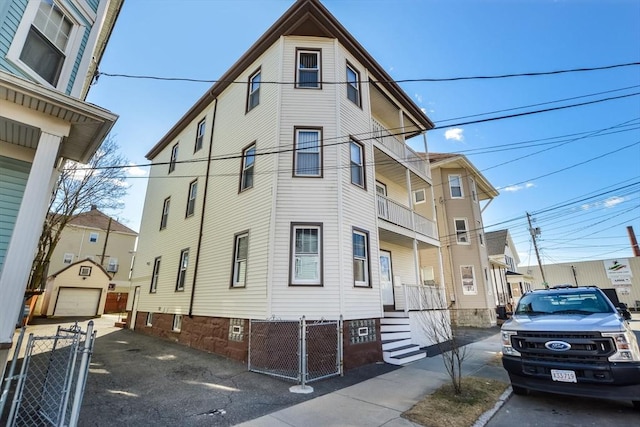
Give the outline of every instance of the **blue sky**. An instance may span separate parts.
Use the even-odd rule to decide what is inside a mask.
[[[539,242],[544,263],[632,257],[626,226],[632,226],[640,236],[640,95],[538,114],[461,126],[443,127],[468,121],[640,93],[640,66],[631,66],[599,71],[502,79],[403,83],[402,87],[439,127],[427,133],[430,152],[463,152],[501,194],[483,211],[486,230],[509,228],[524,266],[536,263],[527,227],[526,212],[530,212],[542,232]],[[512,0],[490,1],[364,0],[324,0],[323,4],[396,80],[511,74],[606,66],[640,61],[640,2],[633,0]],[[290,0],[126,0],[99,69],[105,73],[205,79],[218,79],[294,2]],[[133,166],[146,164],[145,154],[208,88],[210,84],[122,78],[103,75],[89,92],[88,101],[120,114],[112,134]],[[131,168],[126,209],[115,213],[122,222],[138,231],[146,187],[146,168]],[[467,118],[463,117],[525,106],[532,107]]]

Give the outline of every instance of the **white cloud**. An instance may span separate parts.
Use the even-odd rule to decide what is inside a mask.
[[[445,138],[448,140],[464,141],[464,136],[463,134],[464,130],[460,128],[452,128],[454,129],[450,129],[445,132]]]
[[[415,94],[414,95],[415,99],[419,102],[417,103],[422,103],[423,101],[423,99],[421,95],[417,93]]]
[[[502,188],[500,188],[500,190],[508,192],[516,192],[525,189],[529,189],[535,187],[535,184],[531,183],[527,183],[523,185],[513,185]]]
[[[622,203],[625,199],[620,197],[614,196],[604,201],[604,206],[607,208],[614,207],[620,203]]]
[[[137,166],[136,167],[133,163],[129,163],[130,166],[126,168],[126,172],[127,172],[129,176],[139,177],[147,175],[147,171]]]

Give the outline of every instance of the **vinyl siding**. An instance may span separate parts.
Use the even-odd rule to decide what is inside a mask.
[[[0,271],[1,273],[6,253],[9,245],[24,192],[29,175],[31,164],[23,161],[2,156],[0,156],[0,263]]]
[[[0,68],[1,70],[21,76],[26,75],[6,60],[6,55],[12,42],[29,0],[9,0],[8,3],[3,4],[0,8]]]
[[[76,77],[77,78],[85,79],[83,75],[78,76],[79,67],[83,57],[87,43],[91,31],[91,27],[89,24],[84,30],[81,34],[82,39],[76,56],[71,74],[69,80],[65,93],[70,96]]]

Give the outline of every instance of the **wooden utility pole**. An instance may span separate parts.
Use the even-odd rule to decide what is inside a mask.
[[[527,216],[529,227],[530,234],[531,234],[535,251],[544,286],[548,289],[548,284],[545,277],[544,271],[540,257],[536,239],[540,232],[540,228],[533,228],[531,219],[531,215],[527,212]]]
[[[100,265],[104,267],[104,260],[106,253],[107,245],[109,237],[111,227],[112,219],[113,218],[109,217],[108,223],[105,240],[100,260]]]

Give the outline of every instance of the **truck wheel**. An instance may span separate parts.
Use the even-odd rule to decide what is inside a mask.
[[[518,386],[512,385],[512,389],[514,394],[517,395],[527,395],[529,394],[529,390],[525,388]]]

